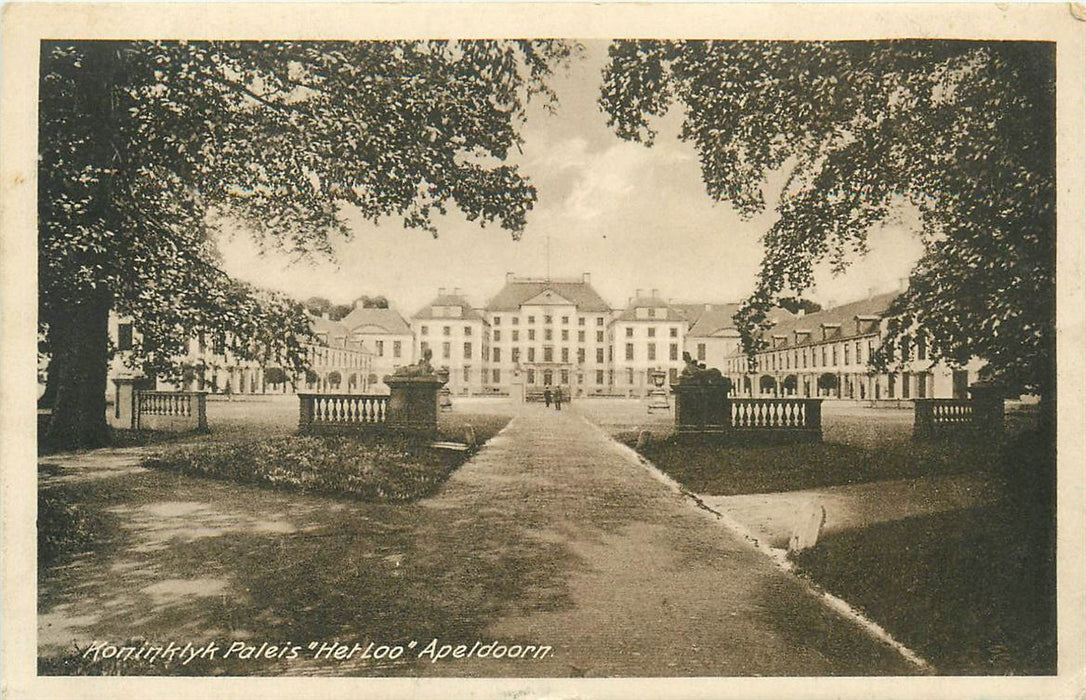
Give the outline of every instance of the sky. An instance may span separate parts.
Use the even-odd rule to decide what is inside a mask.
[[[614,308],[622,308],[637,291],[656,289],[662,298],[688,302],[738,302],[752,291],[762,252],[760,238],[776,219],[773,209],[744,221],[727,202],[714,203],[705,192],[695,148],[677,139],[682,114],[675,108],[658,124],[659,135],[653,148],[623,141],[611,132],[596,102],[606,55],[606,41],[585,42],[585,54],[551,82],[560,103],[553,115],[534,103],[521,130],[524,151],[511,159],[538,189],[538,199],[520,241],[495,225],[482,228],[454,211],[435,220],[439,233],[436,239],[427,232],[405,229],[397,219],[374,223],[350,215],[354,239],[339,245],[335,261],[293,262],[283,255],[261,253],[247,237],[239,236],[220,242],[226,271],[239,278],[298,297],[321,296],[345,304],[362,295],[384,295],[407,317],[429,303],[441,288],[459,288],[475,306],[482,306],[501,289],[508,271],[522,277],[547,277],[559,278],[591,273],[592,285]],[[839,304],[898,287],[922,252],[914,221],[907,216],[902,221],[879,226],[870,233],[870,253],[838,278],[823,269],[816,277],[816,287],[804,295],[823,304]],[[780,183],[766,182],[767,194]]]

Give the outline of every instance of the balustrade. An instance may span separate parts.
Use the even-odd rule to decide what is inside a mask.
[[[383,395],[332,394],[299,394],[300,405],[299,422],[299,429],[304,431],[312,428],[331,427],[348,427],[386,424],[388,416],[389,396]]]

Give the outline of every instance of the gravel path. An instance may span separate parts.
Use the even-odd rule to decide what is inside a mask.
[[[521,594],[486,628],[487,638],[553,646],[555,652],[544,660],[505,662],[479,660],[432,664],[432,673],[443,675],[495,675],[676,676],[885,674],[908,673],[911,669],[895,653],[825,607],[797,581],[707,517],[655,476],[628,451],[571,409],[560,412],[528,405],[506,430],[455,475],[440,495],[426,506],[444,516],[427,520],[462,530],[463,538],[475,538],[480,527],[504,533],[494,557],[504,557],[515,548],[549,548],[565,555],[549,562],[552,574]],[[465,541],[454,534],[444,542]]]

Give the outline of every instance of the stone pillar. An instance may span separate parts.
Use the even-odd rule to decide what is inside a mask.
[[[1003,392],[1001,387],[985,383],[977,383],[970,386],[969,391],[971,402],[973,406],[973,422],[975,427],[984,434],[994,436],[1002,435],[1004,428],[1004,417],[1005,413]]]
[[[715,385],[683,384],[679,382],[671,388],[675,394],[675,423],[677,431],[681,433],[700,432],[723,432],[731,430],[731,402],[728,396],[728,389],[726,385]]]
[[[136,385],[141,379],[133,377],[113,378],[115,386],[115,399],[113,411],[108,414],[108,422],[111,427],[122,429],[136,429]]]
[[[386,424],[391,428],[411,431],[435,436],[437,432],[438,400],[438,391],[444,384],[435,376],[401,376],[389,375],[384,378],[384,383],[391,389],[387,411]]]

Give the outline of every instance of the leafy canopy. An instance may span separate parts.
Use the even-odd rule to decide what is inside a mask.
[[[517,237],[537,196],[533,187],[505,158],[517,145],[526,102],[534,94],[554,99],[545,82],[554,67],[568,59],[577,48],[559,41],[369,42],[150,42],[44,41],[41,48],[39,208],[40,320],[46,333],[88,297],[100,298],[120,313],[133,316],[144,338],[135,355],[157,371],[168,370],[182,340],[196,333],[230,334],[237,353],[302,363],[299,343],[309,334],[299,303],[236,283],[221,271],[215,243],[221,222],[242,220],[261,243],[301,255],[331,254],[333,237],[351,235],[341,208],[351,206],[368,218],[399,217],[405,226],[436,232],[432,214],[454,207],[481,224],[496,223]]]
[[[851,253],[866,253],[868,231],[904,203],[919,209],[925,253],[911,274],[908,288],[891,309],[896,319],[887,340],[892,344],[909,334],[924,333],[934,358],[961,365],[975,355],[986,360],[989,375],[1013,389],[1046,391],[1052,387],[1054,355],[1055,224],[1054,47],[1041,43],[896,40],[853,42],[695,41],[618,41],[611,44],[600,101],[612,127],[620,137],[651,145],[656,135],[651,122],[677,103],[686,111],[680,138],[697,148],[708,195],[750,216],[772,205],[779,217],[763,237],[764,256],[755,288],[737,316],[748,354],[760,349],[768,311],[781,294],[799,294],[812,285],[814,265],[827,260],[836,272],[844,271]],[[784,170],[789,175],[777,202],[767,202],[762,189],[769,173]]]

